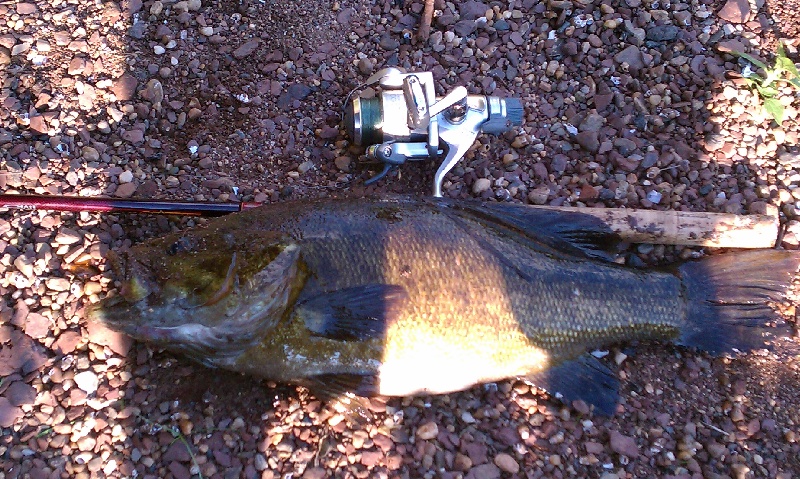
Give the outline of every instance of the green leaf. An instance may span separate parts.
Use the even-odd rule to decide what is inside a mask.
[[[780,78],[781,71],[778,69],[771,69],[766,71],[766,75],[762,82],[762,86],[767,87],[773,83]]]
[[[751,76],[747,77],[742,77],[745,81],[750,87],[754,87],[761,84],[764,80],[762,77],[757,74],[753,73]]]
[[[800,73],[798,69],[794,63],[788,58],[786,54],[782,43],[780,43],[777,52],[778,56],[778,60],[783,69],[790,73],[792,77],[789,80],[795,87],[800,88]]]
[[[776,69],[780,69],[786,71],[791,71],[791,69],[795,67],[793,63],[790,59],[786,57],[778,56],[776,59]]]
[[[772,98],[777,96],[779,92],[776,88],[770,86],[766,86],[755,85],[756,89],[763,98]]]
[[[790,82],[796,85],[796,82],[800,82],[800,73],[795,65],[788,59],[786,59],[787,64],[785,70],[791,74]]]
[[[783,106],[777,99],[773,98],[764,98],[764,108],[773,118],[779,125],[783,123],[784,110]]]
[[[746,53],[733,50],[730,53],[741,57],[760,68],[766,70],[768,69],[767,65],[754,57]]]

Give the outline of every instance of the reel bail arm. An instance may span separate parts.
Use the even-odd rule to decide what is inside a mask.
[[[434,177],[433,195],[441,198],[443,178],[464,156],[480,133],[501,134],[523,124],[524,109],[521,100],[514,98],[502,98],[494,96],[470,95],[465,87],[458,86],[443,97],[436,97],[432,72],[404,73],[395,68],[387,68],[374,73],[361,88],[377,84],[382,88],[378,97],[366,99],[357,97],[346,104],[344,119],[346,129],[355,144],[366,146],[366,157],[384,164],[383,170],[365,183],[372,184],[383,178],[393,169],[408,161],[419,161],[444,157]]]

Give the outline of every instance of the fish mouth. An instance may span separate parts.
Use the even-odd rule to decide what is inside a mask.
[[[276,290],[276,295],[269,295],[259,300],[257,308],[239,307],[235,314],[221,322],[211,321],[219,316],[217,308],[201,307],[186,309],[178,302],[150,308],[144,300],[132,304],[117,296],[92,306],[86,310],[87,320],[125,334],[137,340],[190,357],[208,366],[223,367],[233,361],[247,349],[257,343],[275,323],[285,305],[286,294]]]
[[[102,325],[112,330],[124,333],[137,339],[145,339],[147,338],[139,336],[137,324],[132,320],[137,313],[129,302],[120,296],[114,296],[105,299],[95,304],[89,305],[86,309],[85,316],[88,322]]]
[[[119,309],[119,306],[126,301],[117,295],[112,297],[106,298],[95,304],[92,304],[86,307],[85,316],[88,322],[104,325],[112,329],[118,330],[117,325],[120,325],[120,321],[112,316],[111,311]]]
[[[121,281],[121,286],[118,292],[117,300],[112,303],[117,304],[122,300],[132,303],[142,300],[154,293],[158,293],[161,289],[153,276],[151,269],[144,261],[137,260],[135,256],[129,251],[120,251],[122,252],[109,251],[108,255],[105,262],[113,273],[115,278]],[[110,303],[109,299],[105,299],[102,303]]]

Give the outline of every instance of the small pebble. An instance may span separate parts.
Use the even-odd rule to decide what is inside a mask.
[[[97,390],[99,383],[98,377],[94,372],[90,371],[84,371],[75,375],[74,379],[77,386],[82,390],[88,394],[93,394]]]
[[[617,431],[611,431],[610,436],[610,446],[613,451],[621,455],[623,455],[629,458],[635,458],[639,456],[639,449],[634,438],[624,435]]]
[[[473,185],[472,189],[473,193],[478,194],[482,193],[490,188],[491,184],[490,180],[486,178],[478,178]]]
[[[518,462],[514,458],[508,454],[504,453],[500,453],[495,456],[494,461],[495,465],[503,471],[512,474],[516,474],[520,471],[520,467]]]
[[[416,434],[417,438],[424,440],[429,440],[434,439],[438,436],[439,432],[438,425],[434,422],[428,422],[423,424],[417,429]]]

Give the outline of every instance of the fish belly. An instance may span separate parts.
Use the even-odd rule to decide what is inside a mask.
[[[545,350],[528,345],[522,338],[514,338],[508,343],[491,345],[491,341],[480,341],[476,344],[457,343],[455,338],[446,335],[419,340],[412,346],[395,347],[391,342],[387,342],[383,360],[380,365],[378,375],[379,393],[388,396],[408,396],[422,394],[441,394],[464,390],[478,384],[496,381],[512,377],[520,377],[547,368],[549,360]]]

